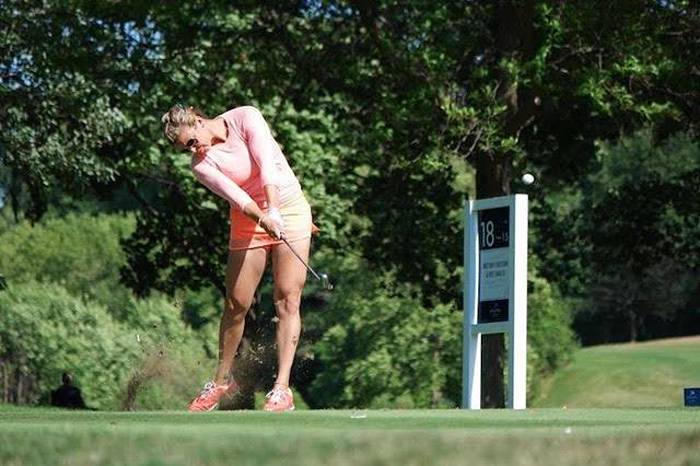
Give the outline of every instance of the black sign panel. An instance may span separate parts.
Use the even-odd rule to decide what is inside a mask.
[[[509,239],[510,232],[509,221],[510,217],[509,212],[509,206],[482,210],[478,212],[479,218],[478,230],[479,240],[479,246],[481,250],[509,247]]]
[[[510,255],[508,251],[510,244],[510,206],[481,210],[478,214],[479,260],[479,302],[477,319],[478,323],[504,322],[509,320],[509,283]]]
[[[503,322],[508,321],[509,315],[509,301],[505,298],[504,300],[484,301],[479,303],[477,322],[482,323]]]

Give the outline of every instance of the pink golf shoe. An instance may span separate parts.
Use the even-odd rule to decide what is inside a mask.
[[[221,398],[225,396],[233,393],[238,390],[238,386],[234,380],[228,384],[219,385],[211,381],[206,383],[204,387],[200,392],[198,396],[191,401],[188,407],[188,411],[192,412],[209,411],[216,409]]]
[[[295,408],[293,401],[293,396],[292,392],[288,387],[286,388],[275,386],[266,396],[266,401],[264,406],[264,410],[270,412],[276,412],[293,411]]]

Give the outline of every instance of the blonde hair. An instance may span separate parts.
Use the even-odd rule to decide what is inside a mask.
[[[175,104],[161,118],[163,133],[166,138],[172,143],[176,141],[182,127],[195,127],[196,117],[206,118],[204,114],[196,108],[189,106],[185,106],[181,104]]]

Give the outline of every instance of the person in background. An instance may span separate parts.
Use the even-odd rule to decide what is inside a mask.
[[[65,372],[62,375],[62,385],[51,393],[51,405],[53,406],[74,409],[88,409],[83,399],[80,389],[73,385],[72,377],[69,373]]]

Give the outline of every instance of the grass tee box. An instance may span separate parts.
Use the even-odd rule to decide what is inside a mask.
[[[438,464],[563,466],[577,464],[622,464],[653,465],[700,464],[700,411],[682,408],[646,410],[552,409],[467,411],[461,410],[329,411],[301,411],[279,415],[255,411],[199,413],[170,412],[75,412],[36,408],[18,408],[0,405],[0,464],[11,465],[45,464],[96,465],[298,465],[419,465]]]

